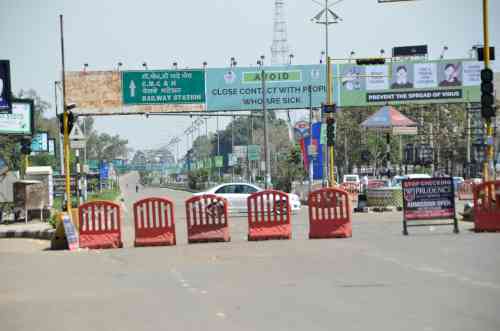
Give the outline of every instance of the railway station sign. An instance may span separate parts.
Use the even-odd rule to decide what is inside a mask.
[[[185,70],[175,71],[171,70],[157,71],[150,71],[126,71],[122,72],[122,101],[124,105],[144,105],[167,104],[180,104],[205,103],[205,91],[204,70]]]

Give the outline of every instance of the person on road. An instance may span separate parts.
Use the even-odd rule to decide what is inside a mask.
[[[140,185],[136,184],[136,193],[140,192],[139,191],[139,186]]]

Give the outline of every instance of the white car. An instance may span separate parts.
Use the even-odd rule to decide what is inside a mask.
[[[236,212],[247,212],[247,198],[253,193],[265,190],[253,184],[245,183],[226,183],[214,187],[206,191],[195,193],[195,196],[206,194],[213,194],[225,198],[228,202],[228,211],[233,213]],[[288,194],[292,212],[300,211],[301,205],[300,198],[296,194],[286,193]]]

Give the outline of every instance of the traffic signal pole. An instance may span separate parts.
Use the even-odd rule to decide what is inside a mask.
[[[330,144],[328,147],[328,156],[327,160],[329,161],[329,165],[327,168],[329,171],[329,187],[333,187],[337,184],[335,183],[334,152],[334,144]],[[332,104],[332,82],[331,65],[331,61],[330,57],[327,57],[327,104],[330,105]],[[333,118],[334,114],[332,113],[326,115],[330,118]]]
[[[484,182],[488,180],[490,176],[494,177],[494,172],[493,161],[494,157],[493,138],[493,129],[491,117],[485,118],[486,124],[486,139],[487,143],[486,154],[486,160],[483,165],[483,174]],[[483,26],[484,48],[484,63],[485,69],[489,69],[490,61],[489,31],[489,15],[488,0],[483,0]]]
[[[60,15],[60,25],[61,47],[62,71],[63,107],[63,136],[64,158],[65,177],[66,197],[66,208],[67,212],[71,214],[71,201],[70,178],[70,164],[69,160],[70,156],[69,139],[69,116],[66,101],[65,67],[64,47],[63,24],[63,15]]]

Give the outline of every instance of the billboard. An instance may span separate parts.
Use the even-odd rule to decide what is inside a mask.
[[[50,138],[48,141],[48,153],[51,155],[55,156],[56,154],[55,144],[55,140],[54,138]]]
[[[339,107],[357,107],[373,105],[414,103],[449,103],[480,102],[480,73],[484,63],[471,60],[449,59],[436,61],[403,61],[393,62],[381,65],[358,65],[351,63],[333,65],[334,81],[334,99]]]
[[[147,95],[162,95],[160,90],[158,93],[153,91],[156,87],[161,90],[157,85],[165,84],[162,79],[156,79],[156,76],[148,76],[136,81],[131,85],[135,74],[126,74],[124,78],[128,79],[128,84],[122,84],[122,72],[118,71],[75,71],[66,73],[67,103],[76,103],[77,107],[72,111],[77,114],[94,115],[130,114],[176,112],[183,112],[202,111],[205,106],[201,103],[188,103],[142,102],[142,92],[141,93],[141,99],[137,101],[140,91],[146,89]],[[136,73],[151,73],[148,71],[142,72],[138,71]],[[143,81],[145,85],[149,84],[152,86],[142,86]],[[155,92],[153,94],[148,94],[149,92]],[[168,79],[171,86],[171,79]],[[126,89],[122,92],[122,88]]]
[[[42,152],[47,152],[49,151],[48,134],[47,132],[37,132],[33,137],[31,141],[31,149],[33,153]]]
[[[264,71],[266,102],[267,109],[284,109],[309,108],[309,86],[312,86],[312,107],[319,107],[326,97],[326,82],[325,65],[288,65],[284,66],[264,67]],[[235,67],[231,68],[221,68],[207,69],[206,87],[207,111],[256,110],[262,110],[262,68],[256,67]]]
[[[34,124],[34,104],[33,100],[29,99],[14,99],[12,105],[12,113],[4,113],[0,114],[0,134],[13,135],[21,135],[30,136],[33,134]]]
[[[11,87],[10,66],[10,62],[7,60],[0,60],[0,112],[5,113],[10,113],[12,109],[12,100]]]
[[[421,220],[442,219],[455,218],[455,211],[454,188],[452,178],[431,178],[429,179],[413,179],[403,180],[402,184],[403,194],[403,214],[405,220]]]

